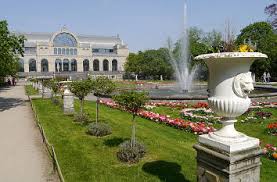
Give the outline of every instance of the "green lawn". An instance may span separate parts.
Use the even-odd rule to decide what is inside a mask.
[[[100,119],[110,124],[113,129],[112,135],[101,138],[97,138],[86,134],[86,127],[73,122],[73,116],[63,116],[61,106],[54,106],[50,100],[35,99],[33,102],[39,117],[41,124],[44,128],[49,141],[54,145],[63,174],[67,182],[95,181],[99,182],[104,181],[111,181],[115,182],[128,181],[171,181],[175,182],[182,181],[196,181],[196,162],[195,157],[196,153],[192,147],[197,141],[197,136],[193,134],[189,133],[160,124],[155,123],[145,119],[137,118],[137,138],[144,143],[147,149],[147,155],[137,164],[133,165],[129,165],[121,163],[117,160],[116,155],[119,144],[130,137],[131,131],[131,115],[125,112],[109,108],[101,105],[100,112]],[[263,124],[257,123],[253,124],[245,123],[237,125],[238,130],[246,133],[246,134],[260,138],[264,141],[277,144],[277,137],[270,137],[263,132],[267,122],[266,120]],[[262,159],[263,164],[262,169],[261,181],[271,181],[277,178],[277,164],[267,159]],[[89,114],[91,118],[95,118],[95,102],[86,102],[85,107],[85,111]],[[274,109],[274,117],[277,117],[277,113]],[[78,109],[78,102],[76,102],[76,109]]]
[[[38,91],[33,88],[32,85],[25,85],[25,89],[26,95],[37,95],[38,93]]]

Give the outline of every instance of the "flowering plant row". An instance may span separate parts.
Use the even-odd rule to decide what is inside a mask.
[[[275,123],[269,123],[267,127],[268,133],[273,135],[277,136],[277,122],[273,122]]]
[[[272,108],[277,107],[277,102],[258,102],[252,101],[251,106],[251,108],[260,108],[265,107]]]
[[[165,101],[162,101],[158,102],[151,102],[147,103],[147,106],[155,106],[157,107],[162,106],[174,108],[186,108],[190,107],[197,108],[208,108],[208,103],[206,102],[199,102],[195,104],[192,105],[184,102],[171,102]]]
[[[202,108],[186,108],[181,111],[181,117],[188,120],[193,121],[199,121],[207,123],[216,123],[220,121],[221,117],[219,117],[215,116],[214,112],[210,109]]]
[[[260,108],[251,108],[243,115],[246,115],[245,119],[241,120],[241,122],[253,121],[261,119],[267,119],[271,117],[272,115],[272,113],[270,112],[265,112],[260,110]]]
[[[136,114],[139,116],[146,119],[159,123],[163,123],[170,126],[180,129],[197,134],[203,134],[215,131],[216,130],[212,127],[202,122],[192,122],[177,118],[174,119],[169,116],[160,114],[145,110],[141,110]],[[101,99],[100,102],[102,104],[108,106],[112,108],[121,109],[114,101],[106,99]]]
[[[271,144],[266,144],[263,150],[263,154],[268,158],[272,160],[273,160],[277,161],[277,150],[276,146],[274,146]]]

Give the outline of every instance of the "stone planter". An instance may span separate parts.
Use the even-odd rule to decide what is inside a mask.
[[[251,101],[248,97],[249,93],[254,90],[252,77],[249,71],[251,65],[256,59],[268,58],[265,54],[254,52],[228,52],[224,53],[216,53],[197,56],[195,59],[200,59],[205,61],[209,69],[208,91],[209,95],[208,101],[209,105],[216,114],[224,118],[220,122],[224,125],[220,130],[204,135],[199,136],[199,143],[194,146],[197,151],[198,177],[200,181],[209,178],[203,174],[206,172],[213,179],[232,181],[240,180],[244,181],[250,175],[253,176],[246,181],[259,181],[259,175],[252,175],[253,172],[259,174],[259,167],[260,163],[259,156],[260,155],[259,140],[255,138],[249,137],[235,130],[234,124],[236,121],[236,117],[241,115],[248,110],[251,103]],[[224,164],[225,168],[219,169],[215,166],[220,166],[216,163],[222,159],[226,160]],[[245,171],[242,174],[241,170]],[[208,170],[207,166],[210,166]]]
[[[74,95],[72,94],[67,86],[65,86],[64,94],[63,99],[63,106],[64,114],[73,114],[74,112]]]

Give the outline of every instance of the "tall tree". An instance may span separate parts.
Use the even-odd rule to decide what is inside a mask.
[[[0,83],[3,82],[4,77],[8,75],[14,75],[17,73],[19,66],[18,62],[19,58],[18,57],[19,55],[23,56],[24,50],[24,40],[25,40],[24,36],[18,36],[9,32],[8,28],[8,24],[7,21],[3,20],[5,21],[0,21]]]
[[[277,29],[277,0],[274,1],[276,2],[271,4],[265,8],[265,13],[269,15],[271,24],[276,31]]]

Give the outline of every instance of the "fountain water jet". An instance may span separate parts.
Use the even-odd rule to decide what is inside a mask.
[[[181,91],[184,93],[191,91],[192,87],[192,83],[197,69],[197,67],[192,67],[191,64],[191,60],[189,54],[188,48],[190,47],[188,46],[189,40],[188,34],[187,15],[187,5],[185,0],[184,7],[184,29],[182,33],[181,39],[178,41],[177,46],[175,52],[172,45],[172,41],[168,40],[168,45],[169,53],[171,61],[170,62],[175,72],[175,75],[177,80],[177,84]]]

